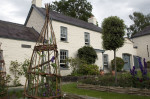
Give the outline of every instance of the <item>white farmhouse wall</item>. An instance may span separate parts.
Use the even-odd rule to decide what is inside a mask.
[[[36,31],[40,33],[42,28],[44,24],[44,18],[41,14],[41,13],[37,11],[36,11],[34,8],[30,17],[26,26],[29,27],[33,27]]]
[[[131,67],[133,67],[134,63],[133,55],[134,57],[134,55],[137,56],[137,51],[134,47],[133,49],[133,42],[126,38],[124,43],[123,47],[119,48],[116,52],[116,56],[119,57],[123,58],[123,54],[129,54],[130,56],[131,65],[130,63]],[[115,59],[114,58],[114,52],[112,51],[107,51],[103,54],[108,54],[109,66],[110,68],[111,66],[111,60]]]
[[[61,22],[55,21],[53,20],[52,22],[56,38],[58,47],[58,51],[60,51],[60,49],[68,50],[69,56],[70,57],[74,58],[77,54],[77,50],[85,45],[84,36],[84,32],[86,32],[90,33],[90,45],[95,49],[100,49],[102,48],[102,44],[101,33],[97,32],[82,28],[68,24],[63,23]],[[33,27],[37,32],[38,30],[39,34],[43,26],[44,22],[45,19],[39,14],[39,12],[34,9],[33,10],[33,11],[31,15],[27,24],[27,27]],[[60,41],[60,34],[61,28],[60,28],[61,26],[66,27],[67,27],[67,29],[68,35],[67,33],[68,39],[67,37],[68,41],[66,42],[64,42]],[[100,53],[98,53],[98,58],[99,58],[96,62],[96,63],[98,66],[102,66],[102,54]],[[71,68],[67,70],[61,70],[61,74],[63,75],[67,75],[71,73]]]
[[[148,47],[149,55],[150,55],[150,35],[146,35],[144,36],[133,38],[134,46],[137,46],[137,55],[141,57],[146,59],[146,61],[149,61],[150,60],[150,56],[148,58],[147,46],[148,44],[149,49]]]
[[[69,57],[73,57],[74,58],[77,54],[77,50],[85,45],[84,36],[84,32],[86,32],[90,33],[90,45],[95,49],[99,49],[103,50],[102,45],[102,37],[101,39],[102,34],[101,33],[86,29],[78,27],[73,25],[67,24],[61,22],[55,21],[53,20],[52,22],[53,26],[57,41],[58,47],[59,52],[60,50],[61,49],[68,50],[69,54]],[[27,24],[27,27],[32,27],[40,33],[41,30],[43,26],[45,18],[44,20],[44,18],[37,10],[33,9],[33,11],[31,15]],[[131,55],[131,67],[133,64],[133,55],[136,55],[136,49],[133,48],[133,42],[132,42],[127,39],[124,45],[124,46],[117,51],[117,55],[118,57],[122,57],[123,53],[127,53]],[[60,26],[67,27],[68,36],[67,40],[69,41],[65,42],[60,41]],[[98,52],[97,52],[98,56],[98,59],[97,59],[95,64],[102,68],[103,68],[103,62],[102,53]],[[109,65],[110,67],[110,62],[113,58],[114,54],[113,55],[113,51],[107,51],[103,54],[108,54],[109,60]],[[71,73],[71,69],[67,69],[69,70],[61,70],[61,74],[63,75],[67,75]]]
[[[17,60],[20,64],[20,62],[24,62],[25,59],[30,59],[32,54],[33,48],[35,44],[35,42],[32,42],[20,40],[8,39],[4,38],[0,38],[0,42],[2,43],[1,49],[2,47],[3,53],[3,54],[5,62],[6,70],[7,74],[9,74],[12,76],[10,77],[14,77],[10,74],[9,70],[10,64],[11,61],[15,61]],[[25,84],[25,77],[23,76],[20,77],[21,84],[25,85],[23,84]],[[31,45],[31,48],[22,48],[21,46],[22,44]]]
[[[58,49],[60,52],[60,49],[68,50],[69,54],[69,58],[70,57],[74,58],[77,54],[78,49],[84,46],[85,45],[84,36],[84,32],[86,32],[90,33],[90,45],[95,49],[100,49],[102,48],[101,44],[102,40],[100,39],[101,37],[101,33],[96,32],[86,29],[82,28],[67,24],[55,21],[51,22],[53,23],[53,27],[55,32],[56,40],[57,38]],[[65,42],[60,41],[60,27],[62,26],[67,27],[68,36],[68,40],[69,41]],[[98,58],[99,58],[96,63],[96,65],[101,66],[102,66],[101,55],[103,54],[98,54]],[[64,73],[63,69],[62,71],[61,69],[62,74],[64,75],[66,75],[71,73],[67,71],[67,73],[65,70],[65,74]]]

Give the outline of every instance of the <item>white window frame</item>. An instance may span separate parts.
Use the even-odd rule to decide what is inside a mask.
[[[107,65],[108,68],[108,60],[109,62],[108,58],[108,54],[103,54],[103,63],[105,67]],[[106,62],[105,60],[104,56],[105,57],[106,55]]]
[[[60,29],[61,29],[60,32],[60,40],[62,41],[67,41],[67,27],[65,27],[61,26]],[[63,40],[63,39],[64,39],[65,40]]]
[[[64,62],[61,62],[61,61],[65,61],[66,59],[67,57],[68,59],[68,50],[63,50],[61,49],[60,51],[60,67],[67,68],[68,63]],[[66,65],[66,67],[63,67],[63,65]]]
[[[84,36],[85,45],[90,45],[90,33],[86,32],[85,31]]]

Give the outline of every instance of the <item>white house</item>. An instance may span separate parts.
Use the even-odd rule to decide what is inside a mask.
[[[132,40],[134,43],[134,47],[137,48],[137,55],[141,57],[141,58],[145,58],[147,60],[145,61],[150,61],[150,26],[145,27],[142,31],[141,31],[132,36]]]
[[[72,57],[72,58],[76,57],[78,49],[86,45],[89,45],[93,47],[97,53],[98,57],[98,58],[95,64],[99,66],[99,68],[104,69],[105,71],[109,70],[111,66],[110,63],[114,56],[113,51],[105,51],[102,46],[102,40],[101,35],[102,37],[101,28],[97,26],[96,25],[96,19],[95,17],[91,17],[87,22],[74,18],[52,11],[50,11],[50,18],[52,19],[52,23],[54,30],[57,42],[58,49],[59,53],[59,57],[61,69],[61,75],[67,75],[71,73],[71,68],[66,68],[65,63],[61,62],[67,58],[68,57]],[[29,13],[27,17],[24,25],[2,21],[0,21],[0,42],[2,43],[2,47],[6,66],[7,73],[9,73],[9,71],[10,61],[14,61],[17,60],[18,62],[22,62],[26,59],[28,59],[31,57],[32,51],[33,48],[45,21],[45,8],[41,8],[42,2],[42,0],[33,0],[32,2],[33,4],[30,9]],[[140,56],[144,57],[138,50],[142,50],[142,45],[140,49],[140,43],[136,48],[138,40],[136,41],[137,36],[135,39],[134,37],[132,42],[129,38],[125,38],[125,42],[123,47],[119,48],[117,51],[117,56],[123,58],[125,62],[124,68],[125,70],[129,70],[133,65],[138,65],[137,58]],[[24,84],[25,80],[26,79],[22,77],[21,79],[21,83]],[[142,37],[146,37],[148,36],[144,36]],[[147,42],[149,41],[144,41]]]
[[[74,18],[52,11],[50,11],[50,18],[51,18],[57,41],[60,58],[60,65],[62,67],[61,70],[62,75],[65,75],[70,74],[71,70],[70,68],[65,68],[64,63],[61,63],[61,60],[64,60],[66,56],[67,57],[76,57],[78,49],[86,45],[90,45],[91,46],[96,50],[98,57],[98,59],[95,64],[99,66],[101,69],[108,70],[106,69],[110,67],[110,62],[113,58],[113,51],[105,51],[102,46],[102,40],[101,36],[102,36],[100,27],[96,26],[96,21],[95,17],[91,17],[87,22]],[[33,0],[33,5],[32,5],[26,20],[25,22],[25,26],[29,27],[33,27],[36,31],[40,33],[41,30],[44,23],[45,15],[45,8],[43,8],[40,6],[41,1],[39,0]],[[137,56],[136,48],[134,48],[133,43],[133,42],[126,38],[125,37],[125,42],[124,46],[117,51],[117,55],[118,57],[122,57],[126,62],[124,69],[127,70],[129,70],[134,64],[133,56]]]

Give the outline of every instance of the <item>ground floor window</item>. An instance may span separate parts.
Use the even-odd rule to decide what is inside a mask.
[[[108,54],[104,54],[103,56],[104,62],[104,66],[108,68]]]
[[[67,68],[68,66],[67,61],[66,63],[66,59],[68,56],[68,50],[60,50],[60,67]]]

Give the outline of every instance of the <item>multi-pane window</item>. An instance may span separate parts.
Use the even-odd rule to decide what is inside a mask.
[[[90,34],[86,32],[84,33],[85,41],[85,45],[90,45]]]
[[[62,26],[61,27],[61,39],[60,37],[61,41],[67,41],[67,28]]]
[[[103,55],[104,65],[106,67],[108,67],[108,55],[106,54]]]
[[[68,64],[67,65],[66,59],[68,56],[68,51],[66,50],[60,50],[60,66],[64,68],[66,68]]]

